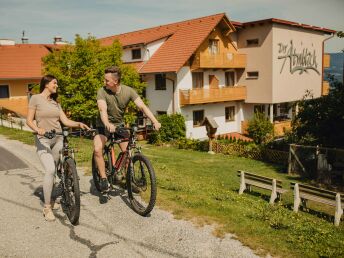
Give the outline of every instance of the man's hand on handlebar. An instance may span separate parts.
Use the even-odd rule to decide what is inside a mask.
[[[158,131],[161,127],[161,123],[157,122],[158,123],[154,123],[153,126],[156,131]]]
[[[106,129],[110,132],[112,133],[115,132],[116,128],[116,126],[110,123],[109,123],[105,125]]]

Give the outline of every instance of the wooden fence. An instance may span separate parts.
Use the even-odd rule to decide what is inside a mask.
[[[275,150],[263,148],[253,148],[249,146],[245,145],[237,144],[234,143],[230,144],[226,144],[215,141],[212,144],[212,150],[217,153],[240,156],[257,160],[259,160],[279,164],[283,165],[287,165],[288,163],[289,152]]]

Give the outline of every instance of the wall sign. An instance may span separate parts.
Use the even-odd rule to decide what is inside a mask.
[[[307,48],[303,48],[302,51],[297,52],[296,48],[293,46],[293,42],[291,39],[290,44],[288,44],[278,43],[279,48],[278,53],[279,54],[278,59],[282,59],[283,63],[280,72],[281,74],[287,61],[289,61],[290,73],[292,74],[298,70],[300,75],[304,72],[308,73],[308,70],[312,70],[314,71],[319,75],[321,74],[320,73],[317,68],[318,66],[316,59],[316,55],[315,50],[310,50]]]

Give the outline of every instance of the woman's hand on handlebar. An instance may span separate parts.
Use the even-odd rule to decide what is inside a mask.
[[[157,131],[161,128],[161,123],[157,122],[153,124],[154,129]]]
[[[85,124],[80,122],[79,123],[79,128],[80,128],[84,130],[91,130],[91,128]]]
[[[39,135],[44,136],[45,132],[46,133],[45,129],[41,128],[38,128],[37,133]]]

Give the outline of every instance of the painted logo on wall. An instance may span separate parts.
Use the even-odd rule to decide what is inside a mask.
[[[308,70],[312,70],[314,71],[319,75],[321,74],[320,73],[317,68],[318,67],[317,58],[315,50],[312,51],[307,48],[303,48],[302,51],[298,52],[297,51],[293,44],[293,43],[292,39],[289,44],[278,43],[279,48],[278,51],[278,55],[279,53],[278,59],[282,59],[283,63],[280,72],[281,74],[283,70],[285,65],[289,60],[290,73],[292,74],[298,70],[300,75],[301,74],[305,72],[308,73]]]

